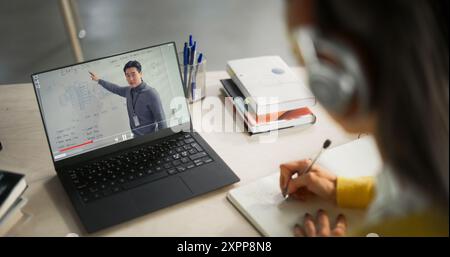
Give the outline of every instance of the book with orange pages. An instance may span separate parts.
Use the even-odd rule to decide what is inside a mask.
[[[305,107],[305,108],[294,109],[294,110],[271,113],[263,115],[256,115],[248,109],[247,113],[248,119],[254,124],[261,124],[268,123],[273,121],[288,120],[293,120],[301,117],[307,115],[311,115],[312,113],[310,109]]]
[[[243,120],[250,134],[255,134],[293,127],[311,124],[315,124],[316,117],[309,108],[303,108],[264,115],[257,116],[251,112],[245,102],[242,94],[231,79],[221,80],[224,90],[231,100],[236,111]]]

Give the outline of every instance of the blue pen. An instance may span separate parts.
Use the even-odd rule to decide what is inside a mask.
[[[184,78],[183,76],[184,80],[183,83],[186,89],[187,85],[187,75],[188,71],[189,55],[187,43],[185,41],[184,46],[183,52],[183,56]]]
[[[192,81],[193,77],[192,77],[195,66],[196,48],[196,43],[194,40],[194,43],[191,49],[189,61],[190,70],[189,71],[189,76],[188,85],[192,85]],[[191,87],[191,92],[192,100],[194,96],[193,94],[194,92],[192,88]]]
[[[199,55],[197,63],[200,64],[202,61],[203,55],[201,52],[200,55]]]
[[[202,61],[203,55],[204,54],[200,53],[197,61],[197,64],[194,74],[192,81],[191,87],[192,89],[192,97],[194,101],[194,94],[196,87],[196,78],[198,71],[198,65],[200,65]]]
[[[187,54],[185,70],[186,70],[185,83],[186,89],[189,90],[188,87],[188,86],[190,82],[191,70],[192,68],[190,64],[191,64],[191,54],[193,46],[193,42],[192,35],[189,35],[189,37],[187,45]],[[188,90],[187,92],[189,92]]]
[[[194,41],[194,43],[191,49],[190,62],[189,64],[192,65],[196,64],[193,62],[195,62],[196,54],[196,41]]]

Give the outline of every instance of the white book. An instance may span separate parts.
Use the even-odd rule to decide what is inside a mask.
[[[239,90],[233,81],[229,79],[220,80],[223,86],[223,90],[227,96],[231,97],[233,103],[236,111],[242,119],[247,126],[249,134],[254,134],[267,132],[281,129],[313,124],[316,122],[316,116],[311,112],[307,109],[310,113],[299,116],[298,117],[299,113],[293,114],[292,113],[289,115],[294,115],[298,118],[279,119],[281,118],[279,117],[275,120],[270,121],[258,122],[255,120],[256,118],[247,107],[249,106],[244,102],[242,93]],[[291,111],[287,111],[286,113],[299,111],[297,110],[293,110]],[[305,111],[304,109],[302,113]]]
[[[292,119],[280,120],[278,119],[273,121],[261,123],[256,122],[255,120],[246,108],[246,105],[242,97],[241,92],[238,92],[236,86],[231,80],[227,79],[228,80],[221,80],[223,86],[223,90],[227,96],[231,97],[234,106],[236,111],[247,126],[249,134],[254,134],[267,132],[281,129],[313,124],[316,122],[316,117],[312,112],[308,115],[303,115],[298,118]]]
[[[5,235],[17,224],[18,224],[24,215],[22,211],[22,209],[26,204],[28,201],[26,198],[22,197],[16,200],[16,201],[0,220],[0,236],[4,236]]]
[[[285,200],[281,193],[279,186],[279,172],[275,172],[274,174],[238,188],[229,191],[227,195],[228,200],[241,212],[262,235],[267,236],[293,236],[293,228],[297,223],[302,224],[303,217],[306,212],[315,215],[319,209],[325,209],[329,214],[331,219],[335,219],[337,215],[341,213],[346,216],[348,224],[348,229],[356,228],[360,226],[364,223],[366,212],[363,210],[338,208],[336,205],[317,198],[304,202],[297,201],[290,199]],[[382,168],[382,162],[375,142],[372,137],[365,137],[349,143],[330,149],[322,155],[318,162],[321,165],[340,176],[350,177],[369,176],[375,176]]]
[[[315,97],[305,85],[303,80],[289,68],[289,66],[278,56],[263,56],[261,57],[241,59],[228,61],[226,69],[230,76],[246,98],[247,102],[257,115],[272,113],[276,111],[286,111],[314,105],[316,102]]]
[[[4,216],[5,214],[23,193],[27,187],[27,184],[25,179],[25,175],[13,172],[9,172],[0,170],[0,218]]]

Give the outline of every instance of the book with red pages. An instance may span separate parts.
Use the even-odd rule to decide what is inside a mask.
[[[251,110],[245,102],[244,97],[237,87],[231,79],[225,79],[221,81],[225,92],[230,98],[236,111],[243,120],[249,133],[254,134],[267,132],[282,129],[310,124],[314,124],[316,120],[316,117],[309,108],[301,108],[288,111],[278,112],[262,115],[257,115],[251,111]]]
[[[273,121],[292,120],[299,118],[306,115],[311,115],[312,113],[310,109],[305,107],[306,108],[302,108],[286,111],[276,112],[263,115],[257,115],[251,111],[251,109],[250,108],[247,112],[248,118],[251,119],[252,123],[255,124],[261,124],[268,123]]]

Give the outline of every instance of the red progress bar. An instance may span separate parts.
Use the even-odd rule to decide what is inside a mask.
[[[61,152],[62,152],[76,148],[89,144],[93,143],[93,140],[88,140],[90,141],[87,141],[81,144],[72,146],[58,150]]]

